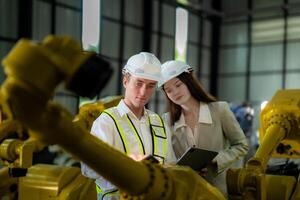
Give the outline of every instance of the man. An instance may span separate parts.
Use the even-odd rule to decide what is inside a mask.
[[[140,160],[150,155],[154,157],[162,163],[166,162],[171,163],[177,161],[172,148],[170,131],[164,124],[160,116],[144,108],[155,91],[157,83],[160,79],[161,75],[161,63],[152,53],[142,52],[131,57],[123,69],[123,85],[125,89],[124,99],[115,107],[105,110],[94,122],[91,131],[92,134],[136,160]],[[82,164],[82,172],[85,176],[96,179],[96,183],[98,199],[119,199],[118,189],[113,185],[104,179],[84,164]]]

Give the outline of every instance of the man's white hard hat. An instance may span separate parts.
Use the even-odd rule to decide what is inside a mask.
[[[193,70],[191,66],[190,66],[186,63],[182,61],[175,60],[171,60],[164,63],[163,64],[161,68],[162,68],[161,70],[162,80],[158,83],[158,87],[160,87],[162,86],[168,81],[184,72],[190,73]]]
[[[141,78],[157,81],[161,81],[161,64],[160,62],[155,55],[147,52],[141,52],[141,53],[131,56],[128,60],[126,64],[123,69],[123,73],[129,73],[134,76]]]

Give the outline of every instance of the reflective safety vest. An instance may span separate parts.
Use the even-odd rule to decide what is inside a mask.
[[[141,137],[138,132],[132,121],[128,115],[128,114],[124,115],[122,119],[116,107],[114,107],[101,112],[106,114],[111,117],[114,122],[123,145],[124,152],[129,156],[131,152],[138,153],[141,155],[145,155],[145,149]],[[152,139],[152,156],[153,156],[162,163],[165,161],[167,152],[167,139],[166,132],[163,121],[159,115],[154,113],[149,113],[148,118],[149,126]],[[128,145],[128,141],[130,141],[130,146]]]
[[[146,155],[144,145],[138,132],[131,119],[127,114],[121,117],[115,106],[111,108],[107,109],[100,114],[107,114],[113,120],[121,140],[125,154],[129,156],[131,152],[138,153],[141,155]],[[165,161],[167,153],[167,137],[165,128],[164,123],[160,116],[154,113],[149,113],[148,117],[149,127],[152,139],[152,154],[156,159],[162,163]],[[104,196],[109,195],[114,195],[118,190],[114,188],[114,189],[107,191],[103,192],[99,186],[96,186],[98,196],[101,195],[104,199]],[[130,141],[130,146],[128,145],[128,141]]]

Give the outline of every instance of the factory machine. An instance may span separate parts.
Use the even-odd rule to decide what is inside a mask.
[[[7,199],[54,199],[96,199],[96,193],[94,181],[81,175],[80,169],[77,167],[69,167],[45,164],[37,164],[33,165],[33,155],[43,150],[47,145],[34,137],[34,133],[29,129],[22,127],[20,123],[15,120],[8,119],[3,112],[0,112],[0,160],[3,166],[0,170],[0,200],[5,197]],[[79,124],[87,130],[90,130],[93,122],[100,114],[105,109],[117,105],[122,96],[114,96],[101,99],[97,102],[84,104],[80,108],[78,115],[76,115],[73,121],[74,124]],[[36,192],[40,193],[38,196]]]
[[[227,172],[227,181],[228,193],[231,195],[232,199],[248,199],[263,200],[267,199],[274,200],[300,199],[300,179],[294,176],[270,175],[266,173],[268,161],[272,158],[283,158],[300,159],[300,90],[298,89],[290,90],[278,90],[271,100],[262,111],[260,115],[260,145],[254,157],[250,159],[242,169],[229,169]]]
[[[4,68],[7,78],[1,86],[0,98],[2,117],[0,127],[0,158],[4,161],[0,173],[0,195],[12,191],[9,197],[13,198],[14,185],[17,185],[18,199],[96,199],[94,182],[82,176],[78,168],[36,164],[32,165],[32,152],[39,151],[44,145],[58,144],[68,152],[85,163],[119,188],[121,199],[178,200],[225,199],[221,193],[190,168],[175,166],[163,166],[146,160],[138,162],[133,160],[89,134],[91,122],[106,106],[95,104],[82,110],[75,118],[64,108],[51,100],[55,89],[61,82],[65,82],[66,88],[81,96],[92,97],[99,93],[109,78],[111,73],[110,65],[95,54],[82,51],[78,43],[71,38],[67,37],[48,36],[39,44],[24,39],[20,40],[3,61]],[[268,161],[279,144],[290,146],[280,155],[292,156],[299,155],[299,120],[300,90],[284,90],[278,92],[262,113],[261,118],[261,131],[264,136],[260,146],[254,158],[249,160],[244,169],[230,169],[227,174],[228,191],[232,198],[239,199],[278,199],[276,195],[281,195],[282,199],[300,199],[300,190],[299,181],[295,177],[283,176],[278,177],[265,174],[266,166]],[[21,140],[6,139],[12,131],[21,134],[21,130],[27,130],[29,138]]]

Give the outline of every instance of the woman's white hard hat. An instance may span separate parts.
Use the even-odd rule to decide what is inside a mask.
[[[161,81],[161,64],[160,62],[155,55],[147,52],[141,52],[141,53],[131,56],[128,60],[126,64],[123,69],[123,73],[128,73],[134,76],[141,78],[152,80],[159,82]]]
[[[186,63],[182,61],[175,60],[171,60],[166,62],[160,67],[162,68],[161,70],[162,82],[161,80],[158,84],[158,87],[161,87],[167,82],[173,78],[176,77],[184,72],[190,73],[193,70],[191,66],[190,66]]]

